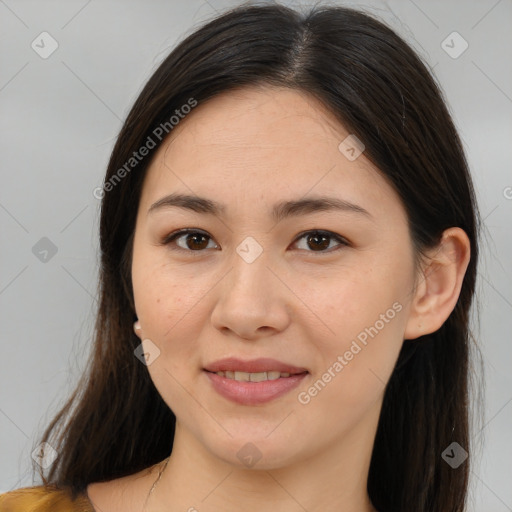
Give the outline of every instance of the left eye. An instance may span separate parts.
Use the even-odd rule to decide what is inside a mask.
[[[184,229],[170,234],[163,240],[162,244],[165,245],[175,244],[181,250],[192,252],[200,252],[205,249],[219,247],[206,232],[192,229]],[[293,243],[299,245],[298,242],[304,239],[307,247],[299,247],[297,248],[311,252],[333,252],[331,244],[334,240],[337,244],[337,250],[344,246],[350,245],[343,237],[329,231],[311,230],[300,234]],[[209,246],[211,242],[214,246]]]
[[[334,250],[339,250],[343,246],[349,246],[348,242],[340,236],[334,233],[327,231],[320,231],[316,230],[303,233],[296,238],[296,242],[303,239],[306,239],[306,246],[310,248],[315,248],[311,252],[334,252],[329,249],[332,249],[331,243],[333,240],[337,242],[339,246]],[[298,247],[302,249],[304,247]]]

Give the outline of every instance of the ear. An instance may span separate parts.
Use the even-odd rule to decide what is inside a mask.
[[[422,264],[422,271],[419,275],[403,339],[414,339],[435,332],[442,326],[453,310],[458,300],[464,276],[470,260],[470,241],[465,231],[455,226],[444,231],[439,245],[427,253],[426,263]]]

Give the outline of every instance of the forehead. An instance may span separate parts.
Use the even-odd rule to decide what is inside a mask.
[[[392,188],[363,153],[354,160],[348,159],[338,146],[351,135],[322,103],[306,93],[290,89],[269,87],[249,87],[223,93],[197,106],[175,127],[159,149],[147,171],[140,204],[154,201],[166,193],[179,192],[215,198],[225,203],[276,198],[296,199],[306,195],[339,192],[344,199],[371,205],[378,216],[382,209],[394,207],[396,213],[404,215],[400,201]]]
[[[313,97],[297,90],[267,86],[255,86],[232,90],[219,95],[198,106],[173,129],[168,142],[173,144],[180,138],[180,144],[192,143],[206,147],[228,148],[232,151],[237,150],[241,153],[251,150],[298,148],[306,149],[303,144],[305,137],[311,144],[332,145],[349,133],[328,111],[320,102]]]

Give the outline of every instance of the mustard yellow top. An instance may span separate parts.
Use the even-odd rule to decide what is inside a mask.
[[[16,489],[0,495],[0,512],[95,512],[93,506],[85,493],[78,496],[75,501],[71,501],[71,496],[69,492],[52,486],[35,486],[24,488]]]

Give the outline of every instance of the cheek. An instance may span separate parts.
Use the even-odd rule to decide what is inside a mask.
[[[171,371],[181,372],[184,367],[184,361],[194,364],[198,358],[197,341],[206,313],[204,309],[206,302],[203,300],[212,286],[207,279],[198,278],[197,268],[193,269],[193,265],[177,267],[169,265],[161,254],[141,250],[140,252],[134,251],[132,270],[132,278],[136,311],[142,326],[144,337],[152,340],[161,351],[159,363],[165,362]]]
[[[343,430],[347,431],[361,420],[383,396],[402,345],[405,313],[403,306],[395,301],[382,309],[373,304],[369,308],[342,312],[335,323],[336,336],[320,339],[321,362],[317,367],[317,371],[309,381],[308,386],[301,389],[298,400],[310,418],[325,418],[325,412],[329,411],[329,423],[336,426],[336,431]],[[317,424],[320,429],[325,428]]]
[[[315,342],[319,359],[316,391],[311,389],[311,394],[323,395],[319,402],[329,403],[329,399],[352,408],[375,400],[383,390],[391,374],[403,342],[403,335],[406,324],[411,282],[407,268],[408,262],[404,259],[400,261],[375,263],[359,273],[337,278],[313,293],[309,290],[309,303],[321,322],[317,321],[308,334]]]
[[[204,292],[199,283],[180,273],[179,269],[170,270],[165,264],[151,264],[148,259],[138,266],[135,257],[132,275],[136,310],[143,329],[144,339],[149,338],[159,350],[159,355],[147,368],[154,384],[162,398],[177,415],[184,417],[190,413],[190,396],[186,390],[191,389],[191,381],[194,377],[191,369],[200,367],[198,344],[200,324],[198,317],[204,313],[200,299]]]
[[[136,237],[134,247],[132,265],[132,282],[136,312],[146,335],[150,334],[157,338],[162,338],[177,320],[183,310],[188,306],[186,298],[194,295],[192,287],[195,280],[186,281],[180,268],[171,270],[165,258],[165,251],[156,250],[152,247],[147,247],[148,243],[144,239],[138,242]]]
[[[397,269],[400,265],[378,264],[370,262],[357,268],[350,268],[338,273],[333,272],[330,279],[316,285],[312,282],[302,279],[302,288],[298,292],[303,297],[307,297],[307,307],[316,314],[315,328],[320,327],[320,332],[330,335],[319,338],[319,342],[335,349],[342,349],[347,341],[353,339],[376,323],[379,330],[383,330],[384,322],[387,330],[389,324],[396,323],[397,309],[403,309],[406,301],[410,300],[410,283],[407,275]],[[402,269],[407,265],[405,261],[401,263]]]

